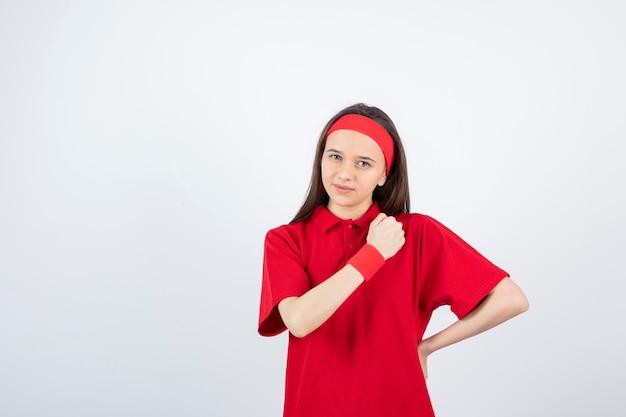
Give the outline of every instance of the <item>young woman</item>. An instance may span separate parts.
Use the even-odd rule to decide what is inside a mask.
[[[284,417],[403,417],[434,416],[425,382],[428,356],[433,352],[493,327],[526,310],[529,304],[522,290],[509,278],[507,273],[490,262],[443,225],[428,216],[410,213],[408,179],[404,150],[395,126],[388,116],[378,108],[357,104],[341,111],[330,120],[320,135],[309,190],[305,202],[291,223],[269,231],[265,243],[259,324],[260,335],[271,336],[289,330],[289,337],[284,412]],[[447,304],[460,320],[427,339],[422,338],[433,310]]]

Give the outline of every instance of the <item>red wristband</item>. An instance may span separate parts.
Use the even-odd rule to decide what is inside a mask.
[[[365,244],[347,263],[353,266],[364,278],[366,282],[384,265],[385,259],[375,247],[369,244]]]

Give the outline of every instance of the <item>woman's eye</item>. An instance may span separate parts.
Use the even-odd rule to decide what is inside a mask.
[[[330,154],[329,157],[330,159],[335,160],[339,160],[342,158],[339,155],[335,154]]]
[[[358,161],[357,164],[357,166],[362,167],[368,167],[371,165],[368,162],[364,161]]]

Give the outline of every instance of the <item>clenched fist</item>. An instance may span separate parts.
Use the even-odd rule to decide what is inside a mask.
[[[371,222],[367,238],[367,243],[370,244],[376,248],[386,260],[395,255],[405,242],[404,231],[402,228],[402,224],[396,220],[393,216],[388,216],[383,213],[381,213]]]

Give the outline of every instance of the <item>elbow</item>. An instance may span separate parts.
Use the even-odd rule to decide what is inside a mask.
[[[299,297],[291,297],[279,302],[278,309],[284,324],[292,335],[297,338],[302,338],[308,335],[315,329],[311,327],[311,320],[298,302]]]
[[[529,308],[529,301],[526,295],[520,289],[513,294],[510,299],[510,306],[514,311],[516,315],[526,312]]]
[[[526,297],[524,297],[524,300],[520,300],[519,303],[518,301],[515,307],[516,309],[516,315],[521,314],[525,312],[529,309],[529,305],[528,301]]]
[[[311,330],[306,327],[303,323],[300,323],[296,321],[294,324],[294,322],[290,323],[287,327],[289,331],[294,337],[299,338],[303,338],[307,336],[307,335],[311,333]]]
[[[313,331],[307,324],[306,320],[301,315],[296,313],[291,315],[286,323],[287,328],[292,335],[297,338],[304,338]]]
[[[292,329],[290,328],[289,330],[292,335],[297,338],[303,338],[307,336],[307,335],[311,333],[309,332],[305,329],[296,328]]]
[[[529,302],[524,292],[509,278],[507,278],[498,285],[490,295],[495,296],[502,312],[510,318],[522,313],[523,313],[529,309]]]

